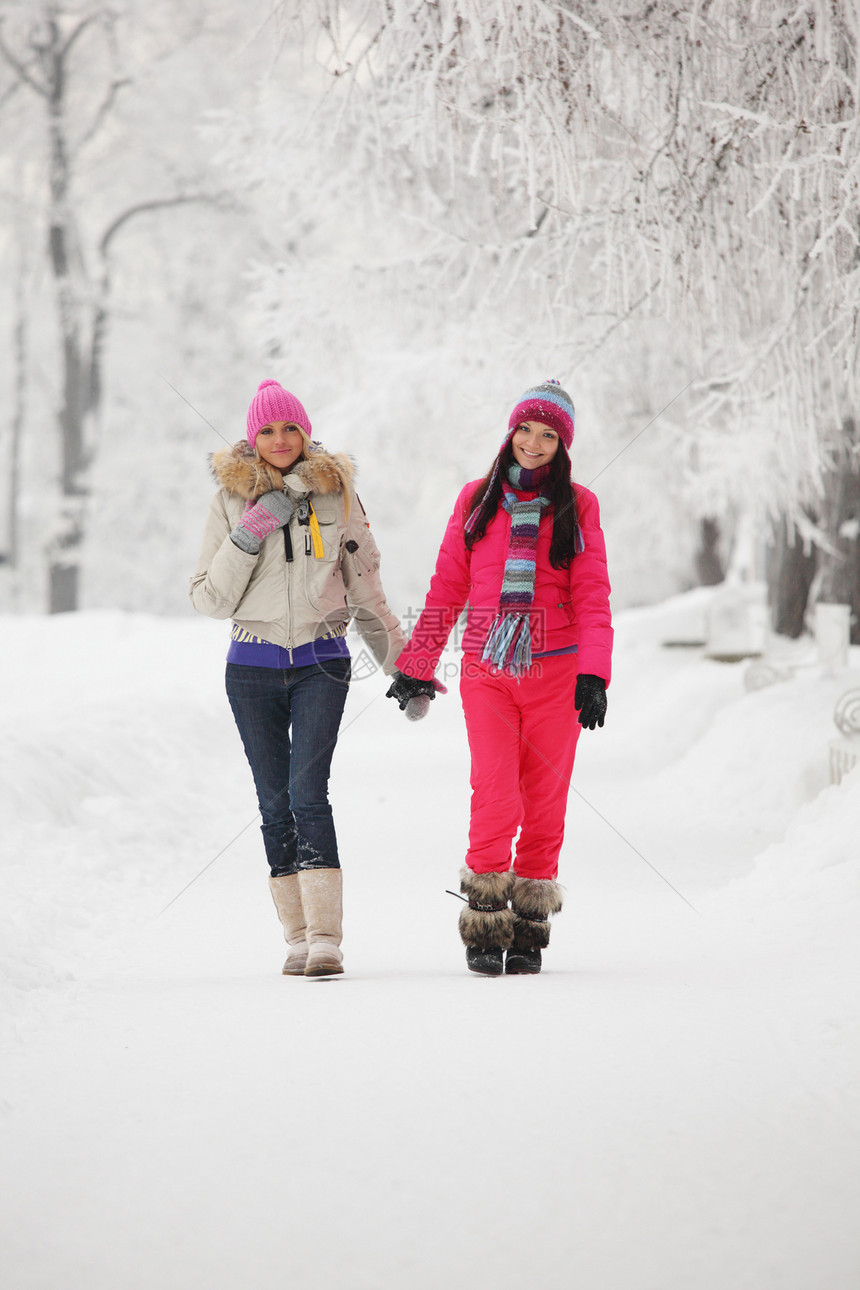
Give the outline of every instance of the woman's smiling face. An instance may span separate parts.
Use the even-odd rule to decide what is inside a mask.
[[[254,444],[260,457],[267,463],[284,472],[289,471],[301,455],[304,441],[301,430],[292,423],[284,421],[274,421],[260,428]]]
[[[558,448],[559,438],[557,432],[550,427],[538,421],[529,421],[518,424],[512,438],[512,448],[515,459],[520,466],[530,471],[549,464],[555,456]]]

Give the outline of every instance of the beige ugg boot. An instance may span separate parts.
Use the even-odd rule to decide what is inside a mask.
[[[281,970],[284,975],[303,975],[307,964],[308,950],[305,916],[299,886],[298,875],[286,875],[270,876],[270,889],[290,952]]]
[[[342,869],[326,868],[300,871],[299,878],[301,897],[307,925],[308,957],[304,972],[305,976],[328,976],[343,973],[341,945],[342,934]]]

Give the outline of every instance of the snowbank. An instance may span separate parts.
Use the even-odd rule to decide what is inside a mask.
[[[8,666],[2,678],[2,1003],[13,1028],[1,1106],[4,1275],[17,1290],[104,1285],[172,1290],[345,1286],[359,1290],[507,1290],[535,1282],[547,1290],[724,1290],[852,1290],[857,1283],[858,862],[856,844],[860,773],[833,789],[825,783],[831,708],[846,680],[807,667],[767,691],[744,693],[743,666],[707,663],[696,649],[662,648],[688,604],[622,614],[607,727],[582,738],[560,871],[567,895],[540,978],[475,979],[464,968],[452,897],[468,820],[468,754],[456,692],[435,702],[425,723],[405,723],[374,674],[352,685],[331,785],[345,869],[346,976],[318,983],[280,978],[283,944],[268,896],[250,779],[222,690],[226,625],[111,614],[5,621]]]
[[[3,623],[8,663],[1,678],[3,737],[0,741],[0,808],[4,817],[1,975],[7,992],[46,989],[73,978],[83,958],[133,924],[150,919],[240,834],[255,838],[257,825],[248,773],[223,694],[224,625],[201,619],[171,620],[114,612],[10,619]],[[722,910],[769,906],[807,929],[814,894],[816,939],[826,939],[829,918],[841,932],[856,910],[858,776],[828,789],[827,742],[833,733],[831,710],[849,680],[803,666],[790,681],[748,694],[743,689],[743,666],[707,662],[698,649],[665,649],[661,643],[691,632],[708,594],[700,592],[620,616],[608,722],[599,736],[583,740],[571,806],[573,822],[592,805],[624,839],[606,831],[602,840],[635,866],[635,848],[692,900],[737,878],[719,903]],[[436,776],[453,755],[466,770],[455,688],[410,735]],[[417,785],[410,761],[403,760],[387,788],[409,817],[414,811]],[[354,684],[346,720],[355,719],[369,702],[379,712],[379,676]],[[458,847],[467,804],[464,784],[446,814],[455,818],[451,846]],[[382,731],[385,740],[405,737],[384,712]],[[421,839],[422,852],[433,853],[430,831]],[[574,831],[565,850],[577,851]],[[450,862],[450,885],[460,857]]]

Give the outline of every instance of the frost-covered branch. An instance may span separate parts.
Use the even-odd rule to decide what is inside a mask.
[[[158,210],[166,209],[188,204],[214,202],[215,198],[209,194],[180,194],[169,197],[152,199],[137,203],[119,214],[108,226],[99,241],[99,253],[102,258],[106,257],[114,238],[128,222],[140,215]]]
[[[21,82],[26,84],[43,97],[47,97],[49,91],[47,85],[38,81],[31,73],[29,69],[24,63],[12,50],[6,42],[2,19],[0,19],[0,54],[16,74]]]
[[[109,85],[101,103],[95,113],[92,121],[80,139],[76,142],[74,152],[78,153],[95,137],[109,116],[120,91],[132,83],[129,77],[121,77],[116,79]]]

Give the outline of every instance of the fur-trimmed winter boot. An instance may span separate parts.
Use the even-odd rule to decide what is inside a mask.
[[[515,877],[511,900],[514,923],[513,939],[505,961],[505,971],[510,974],[534,974],[540,972],[542,964],[541,951],[548,946],[550,935],[549,915],[560,911],[563,903],[562,888],[555,880]]]
[[[299,886],[298,875],[271,875],[269,881],[270,889],[280,921],[283,927],[285,938],[290,950],[282,969],[283,975],[304,975],[308,954],[305,918]]]
[[[508,905],[514,881],[513,872],[479,874],[464,866],[461,872],[460,890],[467,898],[469,904],[460,911],[459,930],[466,949],[467,965],[471,971],[485,975],[497,976],[503,973],[503,953],[512,943],[514,924],[513,915]]]
[[[342,870],[338,868],[300,870],[298,877],[307,930],[308,955],[303,975],[313,977],[336,975],[343,973],[341,945],[342,937]]]

